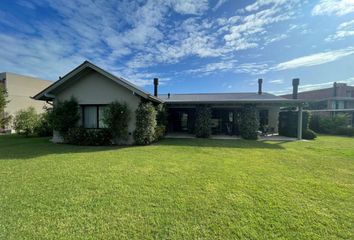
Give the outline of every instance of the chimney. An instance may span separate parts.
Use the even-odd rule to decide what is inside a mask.
[[[154,78],[154,96],[157,97],[158,95],[158,78]]]
[[[294,78],[292,82],[293,88],[293,99],[298,99],[298,88],[300,80],[299,78],[295,78],[295,80]]]
[[[334,82],[333,87],[333,97],[337,97],[337,84],[338,83]]]
[[[262,79],[258,79],[258,94],[261,95],[262,93],[262,86],[263,80]]]

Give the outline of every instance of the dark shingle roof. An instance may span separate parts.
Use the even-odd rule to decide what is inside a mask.
[[[195,94],[170,94],[169,99],[167,94],[159,95],[160,99],[167,103],[204,103],[225,102],[293,102],[293,100],[286,99],[272,94],[266,93],[259,94],[257,93],[199,93]]]

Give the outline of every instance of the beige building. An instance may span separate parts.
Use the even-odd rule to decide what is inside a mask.
[[[35,94],[44,89],[54,82],[31,77],[7,72],[2,72],[4,73],[0,73],[0,82],[5,88],[7,92],[7,98],[9,102],[6,107],[5,114],[14,116],[19,110],[28,108],[29,107],[34,107],[38,114],[44,111],[43,107],[48,103],[41,101],[37,101],[31,98]],[[11,130],[11,124],[4,129]]]

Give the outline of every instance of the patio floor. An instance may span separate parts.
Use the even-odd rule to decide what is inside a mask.
[[[299,139],[295,138],[287,137],[276,135],[278,134],[274,134],[272,135],[264,136],[260,136],[259,141],[296,141]],[[187,139],[196,138],[195,135],[186,133],[169,133],[164,137],[167,138],[182,138]],[[242,138],[240,136],[220,135],[213,135],[209,138],[211,139],[230,140],[238,140]]]

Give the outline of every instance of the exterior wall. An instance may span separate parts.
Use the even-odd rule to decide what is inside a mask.
[[[45,102],[32,99],[30,98],[54,82],[39,79],[27,76],[20,75],[12,73],[6,73],[8,72],[0,74],[0,80],[5,78],[4,84],[8,94],[8,98],[9,102],[6,107],[5,112],[10,115],[15,115],[17,111],[30,107],[34,107],[37,113],[41,113],[44,112],[44,108],[47,104]]]
[[[114,101],[126,102],[128,106],[131,111],[131,117],[128,128],[129,134],[128,144],[133,143],[133,133],[135,129],[135,121],[136,123],[135,110],[137,109],[140,102],[140,97],[133,94],[133,92],[120,85],[100,74],[96,72],[92,71],[88,74],[72,83],[72,84],[53,94],[56,96],[55,104],[59,101],[69,100],[71,97],[75,97],[80,105],[85,104],[109,104]],[[53,141],[60,141],[60,137],[58,133],[54,133]]]

